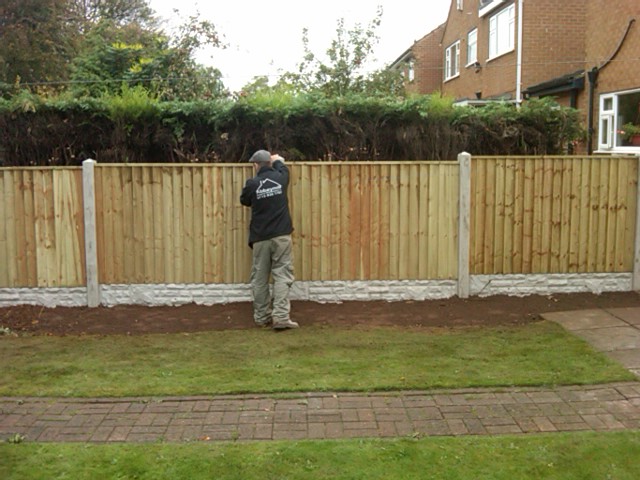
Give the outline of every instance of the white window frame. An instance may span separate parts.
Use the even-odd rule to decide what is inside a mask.
[[[463,11],[464,7],[463,0],[457,0],[456,3],[457,10],[462,11]]]
[[[598,151],[610,153],[614,152],[627,153],[640,153],[640,147],[636,146],[622,145],[621,129],[624,124],[633,120],[622,118],[622,112],[620,112],[620,97],[625,95],[634,94],[640,94],[640,89],[622,91],[600,95],[598,130],[597,135],[597,141]]]
[[[510,52],[514,51],[515,47],[515,4],[513,4],[489,18],[489,60],[496,58]]]
[[[483,7],[481,2],[479,2],[479,6],[478,17],[482,17],[486,15],[503,3],[507,0],[492,0],[487,3],[486,1]]]
[[[413,82],[415,79],[415,61],[411,59],[408,63],[407,67],[408,79],[409,82]]]
[[[478,42],[478,29],[476,28],[468,33],[467,38],[467,67],[475,65],[478,61],[478,48],[477,50]]]
[[[458,40],[448,47],[445,52],[445,82],[457,78],[460,74],[460,41]]]

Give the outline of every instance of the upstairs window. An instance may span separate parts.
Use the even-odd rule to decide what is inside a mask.
[[[475,29],[468,33],[467,40],[467,66],[473,65],[478,61],[477,52],[477,36],[479,30]]]
[[[446,49],[445,56],[445,81],[449,80],[458,76],[460,71],[460,42],[459,40]]]
[[[463,11],[464,7],[463,2],[463,0],[456,0],[456,4],[457,10],[462,11]]]
[[[497,57],[513,50],[515,46],[515,5],[511,5],[490,18],[489,23],[489,59]]]

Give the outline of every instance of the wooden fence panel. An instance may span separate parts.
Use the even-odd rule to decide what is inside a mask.
[[[298,163],[291,166],[290,202],[294,227],[294,267],[297,280],[372,280],[456,278],[457,258],[455,224],[457,220],[458,168],[456,163],[436,162],[401,163]]]
[[[196,165],[98,165],[96,169],[96,201],[100,283],[111,284],[150,283],[243,283],[249,280],[250,251],[247,245],[248,211],[238,203],[244,181],[251,168],[246,166]]]
[[[4,259],[0,264],[0,287],[69,287],[85,285],[84,250],[84,232],[82,202],[82,171],[78,168],[8,168],[0,170],[0,250]]]
[[[628,272],[633,270],[633,262],[637,181],[637,160],[632,158],[598,157],[527,157],[519,158],[473,157],[472,162],[472,209],[471,274]]]
[[[401,162],[319,163],[292,163],[289,195],[294,228],[294,267],[297,280],[386,280],[453,279],[457,276],[458,164],[453,162]],[[470,274],[628,272],[633,271],[638,167],[637,159],[602,157],[474,157],[471,171]],[[246,244],[250,211],[239,203],[241,188],[252,173],[250,165],[95,165],[97,247],[100,284],[171,283],[246,283],[249,279],[251,251]],[[7,253],[0,265],[0,287],[80,286],[85,284],[84,234],[82,200],[82,170],[78,168],[0,168],[0,251]]]

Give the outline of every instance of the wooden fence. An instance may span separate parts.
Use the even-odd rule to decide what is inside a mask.
[[[84,226],[82,204],[82,168],[1,168],[0,173],[0,287],[80,286],[85,284]]]
[[[515,158],[473,157],[471,188],[472,189],[470,268],[472,274],[633,272],[637,199],[638,158],[588,157],[521,157]]]
[[[294,227],[294,266],[297,280],[338,280],[455,279],[458,275],[459,164],[455,162],[369,162],[365,163],[292,163],[289,195]],[[470,274],[628,272],[634,269],[638,160],[634,158],[590,157],[474,157],[471,161],[469,267]],[[252,167],[238,164],[176,165],[95,165],[95,197],[98,273],[101,284],[247,283],[250,269],[250,250],[246,243],[250,211],[239,204],[239,195]],[[0,263],[0,287],[82,286],[86,284],[84,238],[82,168],[5,168],[0,170],[0,249],[7,259]]]

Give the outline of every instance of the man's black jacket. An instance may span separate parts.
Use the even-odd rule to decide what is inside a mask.
[[[255,242],[267,240],[279,236],[291,234],[293,230],[288,203],[287,190],[289,182],[289,169],[282,160],[275,160],[271,167],[266,166],[261,168],[255,177],[247,180],[241,194],[240,200],[243,206],[251,206],[252,212],[249,233],[249,246],[252,247]]]

